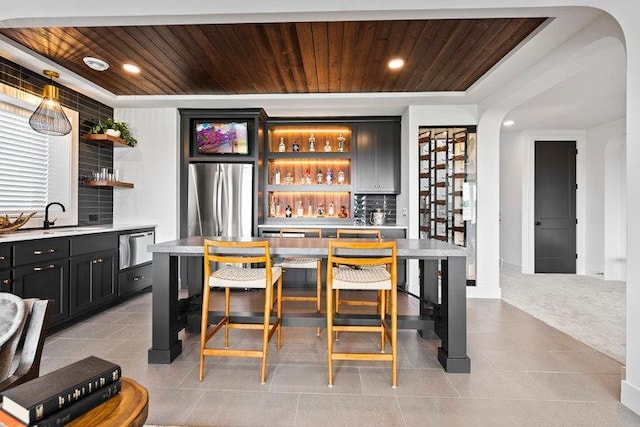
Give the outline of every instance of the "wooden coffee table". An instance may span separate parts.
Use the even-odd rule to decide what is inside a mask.
[[[99,405],[90,411],[68,424],[69,427],[111,427],[116,426],[139,427],[143,426],[148,414],[148,393],[146,389],[135,381],[126,377],[122,377],[122,388],[118,395]]]

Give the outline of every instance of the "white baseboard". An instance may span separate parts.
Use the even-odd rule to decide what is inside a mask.
[[[586,269],[585,271],[585,275],[592,277],[597,277],[602,278],[604,277],[604,273],[600,270],[590,269]]]
[[[497,299],[501,299],[501,288],[498,287],[494,288],[486,288],[474,286],[467,286],[467,298],[482,298]]]
[[[503,261],[501,265],[500,270],[506,272],[511,272],[520,273],[522,269],[521,265],[514,264],[504,261]]]
[[[640,388],[632,384],[625,380],[622,380],[621,387],[621,403],[640,416]]]

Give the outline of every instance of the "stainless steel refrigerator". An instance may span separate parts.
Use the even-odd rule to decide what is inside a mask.
[[[187,236],[195,236],[250,237],[252,233],[253,199],[253,165],[249,164],[198,163],[189,165],[188,203],[187,220]]]

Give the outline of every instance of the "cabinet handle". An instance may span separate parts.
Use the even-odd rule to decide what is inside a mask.
[[[55,268],[55,265],[51,264],[46,266],[40,267],[34,267],[33,270],[36,271],[42,271],[49,270]]]
[[[143,277],[145,276],[136,276],[131,280],[136,281],[138,281],[145,278]]]
[[[103,261],[103,259],[101,258],[97,259],[94,259],[93,262],[92,260],[93,264],[102,263]]]
[[[11,282],[10,279],[4,279],[2,282],[3,285],[10,285]]]
[[[43,250],[34,250],[33,253],[35,255],[40,255],[48,253],[54,253],[55,251],[55,249],[45,249]]]
[[[4,260],[7,258],[4,256],[0,256],[0,261]]]

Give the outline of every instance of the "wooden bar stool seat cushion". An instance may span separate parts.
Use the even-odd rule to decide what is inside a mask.
[[[304,257],[287,257],[277,264],[277,265],[283,268],[313,269],[317,268],[317,264],[318,258]]]
[[[266,289],[266,268],[246,268],[230,266],[225,266],[209,275],[208,284],[211,287],[247,288],[260,289]],[[282,268],[278,266],[271,267],[271,285],[275,284],[282,274]]]
[[[392,286],[391,279],[391,274],[383,267],[374,267],[356,269],[352,268],[345,268],[333,267],[333,276],[332,289],[339,289],[377,290],[390,290]]]

